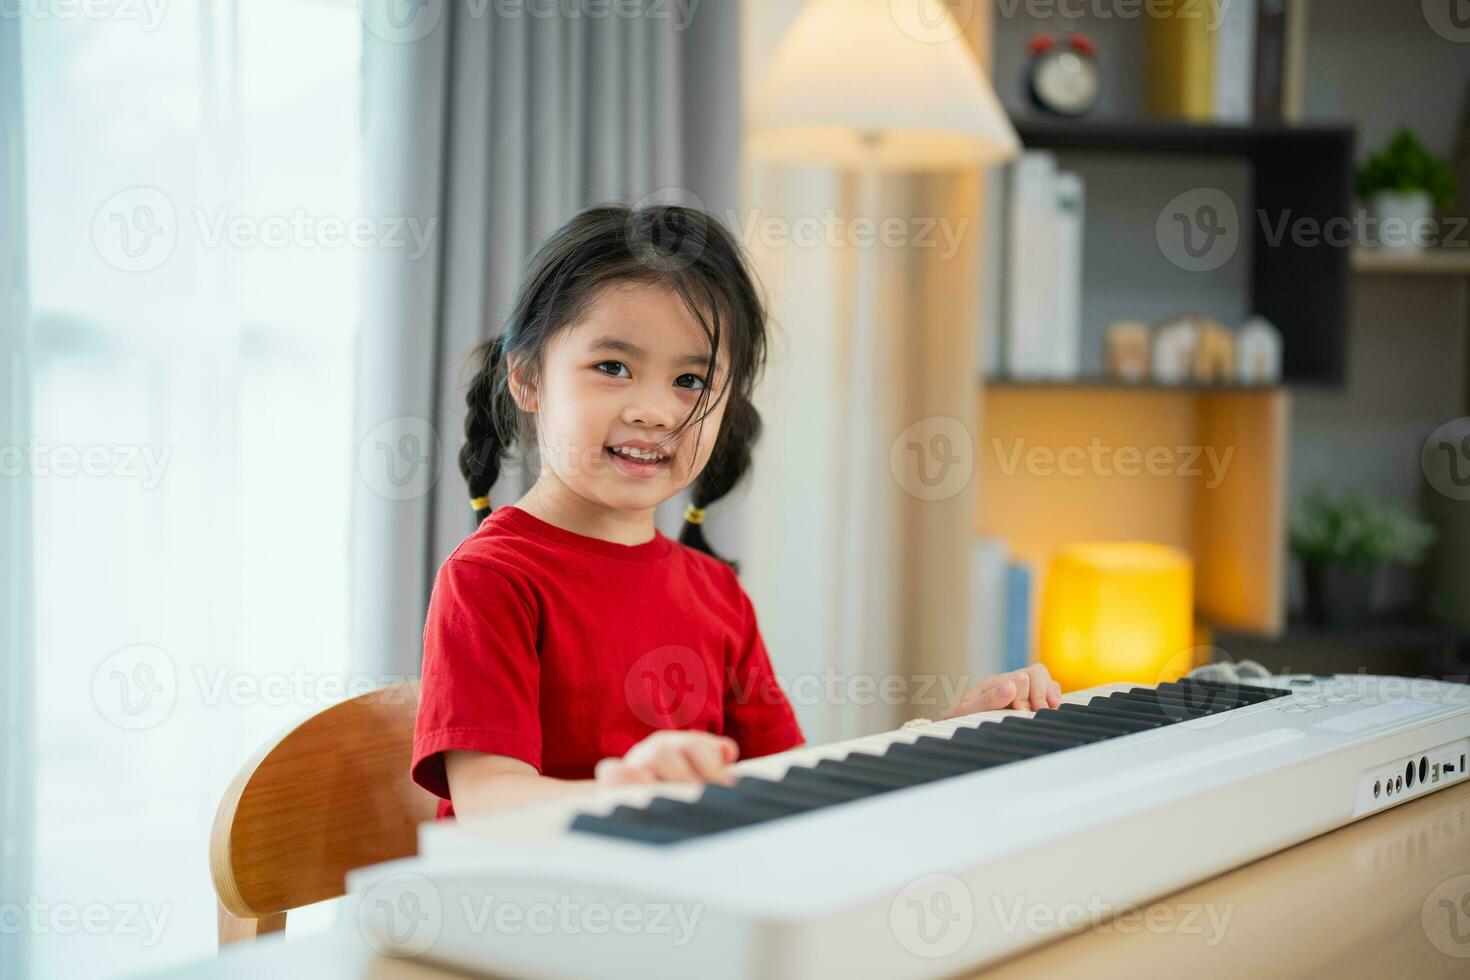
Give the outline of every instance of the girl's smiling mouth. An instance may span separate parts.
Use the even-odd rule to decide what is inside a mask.
[[[635,440],[604,447],[604,452],[610,456],[619,470],[625,474],[636,477],[649,477],[657,474],[670,463],[671,456],[655,444]]]

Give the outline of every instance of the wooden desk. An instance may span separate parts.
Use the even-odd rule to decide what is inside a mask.
[[[1125,933],[1122,920],[1080,933],[1004,962],[984,973],[988,980],[1060,975],[1131,978],[1141,974],[1216,977],[1361,976],[1470,977],[1470,783],[1411,802],[1171,895],[1141,911]],[[164,976],[176,980],[223,977],[244,980],[427,980],[458,975],[419,963],[376,956],[356,931],[349,927],[291,942],[275,936]],[[1188,919],[1195,907],[1214,912],[1225,928],[1212,931],[1207,914]],[[1143,925],[1166,921],[1180,924],[1172,930]]]

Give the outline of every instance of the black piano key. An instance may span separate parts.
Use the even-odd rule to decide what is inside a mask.
[[[1177,683],[1196,686],[1223,689],[1249,697],[1255,697],[1262,701],[1289,696],[1294,692],[1283,689],[1241,682],[1231,683],[1195,678],[1181,678]]]
[[[1116,736],[1118,732],[1107,732],[1077,724],[1070,724],[1063,720],[1039,715],[1030,718],[1014,717],[1005,718],[999,723],[1003,726],[1009,726],[1023,733],[1030,731],[1053,733],[1085,740],[1086,743],[1106,740]]]
[[[890,759],[887,769],[863,764],[857,761],[830,759],[820,760],[814,768],[818,771],[829,772],[841,775],[847,775],[891,789],[903,789],[932,779],[911,771],[905,772]],[[882,760],[877,757],[869,757],[874,760],[881,764]]]
[[[1185,685],[1175,682],[1158,684],[1157,691],[1166,695],[1173,695],[1193,701],[1228,701],[1240,709],[1259,702],[1261,698],[1224,688],[1205,688],[1199,685]],[[1137,687],[1132,691],[1138,691]]]
[[[759,823],[777,816],[776,811],[744,805],[714,804],[691,802],[666,798],[656,798],[643,808],[643,812],[682,825],[686,824],[711,832]]]
[[[1125,693],[1148,698],[1166,707],[1182,707],[1192,711],[1214,714],[1246,706],[1250,703],[1228,696],[1223,692],[1208,692],[1201,690],[1182,691],[1162,688],[1153,689],[1144,688],[1133,690]]]
[[[1251,702],[1231,696],[1222,691],[1211,691],[1204,689],[1191,689],[1183,690],[1161,687],[1154,689],[1138,687],[1126,693],[1152,696],[1161,703],[1182,705],[1187,707],[1216,712],[1247,706]]]
[[[1207,709],[1190,708],[1183,705],[1165,704],[1153,697],[1123,693],[1115,693],[1108,696],[1110,702],[1127,705],[1136,705],[1141,710],[1147,710],[1175,720],[1186,720],[1190,718],[1203,717],[1214,712]]]
[[[997,722],[986,722],[977,726],[957,729],[954,738],[984,744],[993,739],[1000,738],[1011,740],[1023,739],[1030,743],[1055,750],[1073,747],[1086,743],[1087,739],[1048,732],[1043,732],[1037,729],[1023,731],[1012,727],[1009,731]]]
[[[926,765],[946,767],[953,775],[961,775],[991,766],[1019,760],[1017,756],[1000,756],[994,753],[986,754],[946,739],[925,736],[913,743],[895,742],[886,749],[884,757],[902,760],[916,759]]]
[[[1122,713],[1133,717],[1160,721],[1165,724],[1171,724],[1183,720],[1177,717],[1168,717],[1163,714],[1158,705],[1147,706],[1140,704],[1116,700],[1109,696],[1096,696],[1088,702],[1089,707],[1106,711]]]
[[[812,809],[844,802],[853,798],[845,792],[837,792],[814,786],[788,786],[779,781],[747,776],[737,780],[734,789],[757,797],[783,802],[797,803]]]
[[[910,776],[913,785],[948,777],[954,775],[953,771],[937,766],[929,765],[911,758],[907,759],[890,757],[862,752],[854,752],[848,754],[842,761],[883,772]]]
[[[1073,704],[1069,701],[1063,701],[1057,711],[1079,711],[1089,716],[1119,718],[1126,721],[1145,721],[1155,727],[1160,727],[1172,723],[1173,719],[1161,717],[1156,711],[1146,711],[1136,705],[1123,705],[1099,695],[1084,704]]]
[[[1001,762],[1019,761],[1031,757],[1033,753],[1029,749],[1024,750],[977,745],[968,740],[955,739],[954,737],[922,736],[912,744],[922,750],[941,750],[951,758],[970,762],[981,761],[991,765],[998,757]]]
[[[811,787],[835,794],[842,794],[848,800],[858,799],[879,794],[888,790],[870,784],[858,782],[849,777],[826,773],[802,766],[794,766],[788,769],[780,781],[782,785],[797,787]]]
[[[754,792],[750,787],[740,788],[718,784],[707,784],[702,792],[698,802],[714,805],[746,806],[767,809],[783,815],[790,815],[820,808],[829,804],[815,803],[809,798],[799,801],[787,795]]]
[[[672,844],[700,835],[698,830],[685,826],[677,826],[650,819],[627,807],[619,807],[614,812],[604,816],[578,814],[569,825],[571,830],[592,833],[649,844]]]
[[[973,729],[956,733],[956,740],[976,747],[1009,751],[1025,751],[1030,753],[1030,757],[1048,754],[1074,746],[1071,742],[1059,743],[1039,733],[1033,736],[1020,733],[1013,730],[1009,732],[997,725],[992,724],[984,726],[984,730]]]
[[[1148,730],[1161,726],[1160,722],[1149,719],[1134,718],[1092,710],[1085,705],[1064,702],[1058,709],[1044,709],[1036,714],[1038,718],[1055,719],[1070,724],[1088,727],[1118,735]]]

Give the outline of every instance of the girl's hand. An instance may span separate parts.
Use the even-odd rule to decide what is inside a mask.
[[[700,731],[661,730],[653,733],[632,747],[621,759],[614,757],[604,758],[595,766],[594,777],[599,784],[614,785],[663,781],[688,782],[734,783],[734,777],[726,768],[738,758],[739,750],[734,739]]]
[[[1046,668],[1040,664],[1033,664],[1024,669],[984,678],[966,689],[952,709],[942,717],[946,719],[982,711],[1012,708],[1023,710],[1036,710],[1059,705],[1061,691],[1059,685],[1052,680]]]

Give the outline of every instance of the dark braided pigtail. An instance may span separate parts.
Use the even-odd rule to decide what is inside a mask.
[[[509,444],[507,418],[514,419],[514,403],[506,404],[510,397],[504,376],[504,335],[483,342],[472,354],[470,359],[483,361],[468,388],[466,396],[467,412],[464,428],[465,440],[459,452],[459,466],[467,485],[477,524],[489,516],[491,509],[488,496],[499,475],[501,458]]]
[[[707,464],[692,486],[690,509],[686,509],[685,522],[679,536],[680,542],[729,564],[738,573],[740,564],[717,554],[709,544],[702,530],[704,508],[728,494],[750,468],[753,446],[761,432],[762,424],[759,414],[748,397],[740,396],[735,398],[725,412],[718,437]]]

